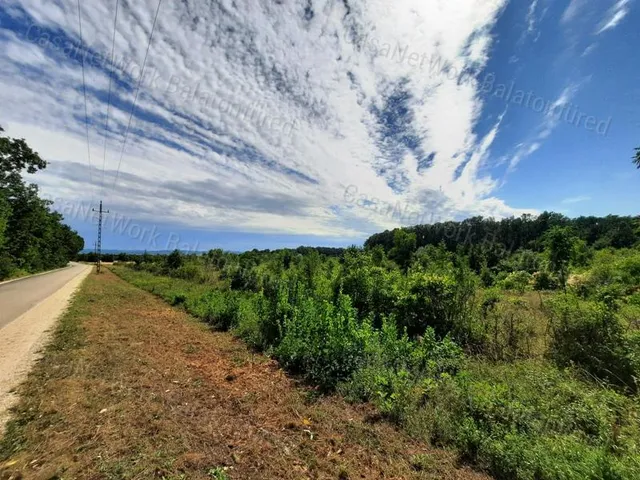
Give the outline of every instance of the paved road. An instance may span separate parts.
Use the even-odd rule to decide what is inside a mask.
[[[67,268],[42,275],[31,277],[0,285],[0,437],[2,437],[5,423],[9,417],[9,409],[17,399],[14,390],[25,378],[34,361],[48,340],[60,315],[64,312],[73,293],[92,270],[90,265],[75,264]]]
[[[73,278],[87,269],[87,265],[73,264],[71,266],[64,269],[45,274],[18,280],[0,285],[0,329],[7,325],[24,313],[60,289]]]

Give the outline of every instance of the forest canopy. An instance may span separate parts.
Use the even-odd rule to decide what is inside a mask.
[[[568,227],[576,237],[595,249],[611,248],[628,248],[634,245],[640,236],[640,217],[610,215],[605,217],[583,216],[571,219],[558,213],[544,212],[538,216],[526,215],[498,220],[490,218],[474,217],[458,222],[453,221],[426,225],[419,225],[401,229],[403,232],[415,234],[415,249],[429,245],[444,245],[449,252],[461,251],[473,257],[484,256],[491,267],[508,254],[523,249],[539,251],[543,250],[545,234],[554,227]],[[397,229],[372,235],[365,243],[365,248],[373,248],[379,244],[388,253],[395,247]]]

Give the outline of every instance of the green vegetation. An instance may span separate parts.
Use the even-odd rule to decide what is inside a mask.
[[[46,167],[46,162],[21,139],[14,139],[0,135],[0,279],[46,270],[66,265],[84,246],[84,241],[78,234],[62,223],[62,215],[48,210],[51,203],[38,197],[37,185],[25,183],[22,177],[24,171],[31,175]],[[4,131],[0,126],[0,132]]]
[[[499,221],[478,219],[385,232],[370,238],[363,249],[323,252],[309,248],[234,254],[215,249],[204,255],[137,256],[131,267],[114,266],[114,271],[127,280],[157,294],[220,329],[229,329],[253,346],[277,358],[282,366],[325,392],[338,391],[352,402],[373,402],[381,414],[418,438],[457,449],[461,457],[501,479],[640,479],[640,433],[638,391],[640,372],[640,219],[621,217],[567,219],[558,214]],[[466,230],[471,224],[481,235]]]

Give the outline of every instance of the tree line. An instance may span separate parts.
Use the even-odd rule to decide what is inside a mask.
[[[583,216],[571,219],[557,213],[545,212],[538,216],[526,215],[498,220],[492,218],[474,217],[458,222],[452,221],[390,230],[372,235],[365,242],[365,247],[369,249],[380,246],[388,253],[397,258],[401,264],[406,261],[399,258],[402,254],[406,257],[420,248],[430,245],[443,245],[449,252],[459,252],[470,256],[472,266],[478,267],[483,264],[490,268],[494,268],[512,253],[525,249],[540,253],[545,247],[545,235],[555,227],[568,229],[577,238],[596,250],[607,248],[629,248],[640,240],[640,217],[610,215],[605,217]],[[398,230],[411,235],[406,238],[397,235]]]
[[[23,177],[24,172],[31,175],[47,167],[47,163],[38,154],[30,148],[24,139],[16,139],[3,135],[4,130],[0,126],[0,279],[32,273],[64,266],[84,247],[84,240],[68,226],[64,224],[62,215],[49,209],[53,202],[40,198],[36,184],[27,182]]]

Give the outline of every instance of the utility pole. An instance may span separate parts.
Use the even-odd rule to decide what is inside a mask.
[[[102,201],[100,201],[99,208],[98,213],[99,211],[98,224],[98,234],[96,247],[97,251],[97,273],[99,274],[101,270],[101,244],[102,224],[102,220],[103,214],[109,213],[109,210],[103,211],[102,205]],[[97,210],[93,209],[91,210],[95,212]]]

